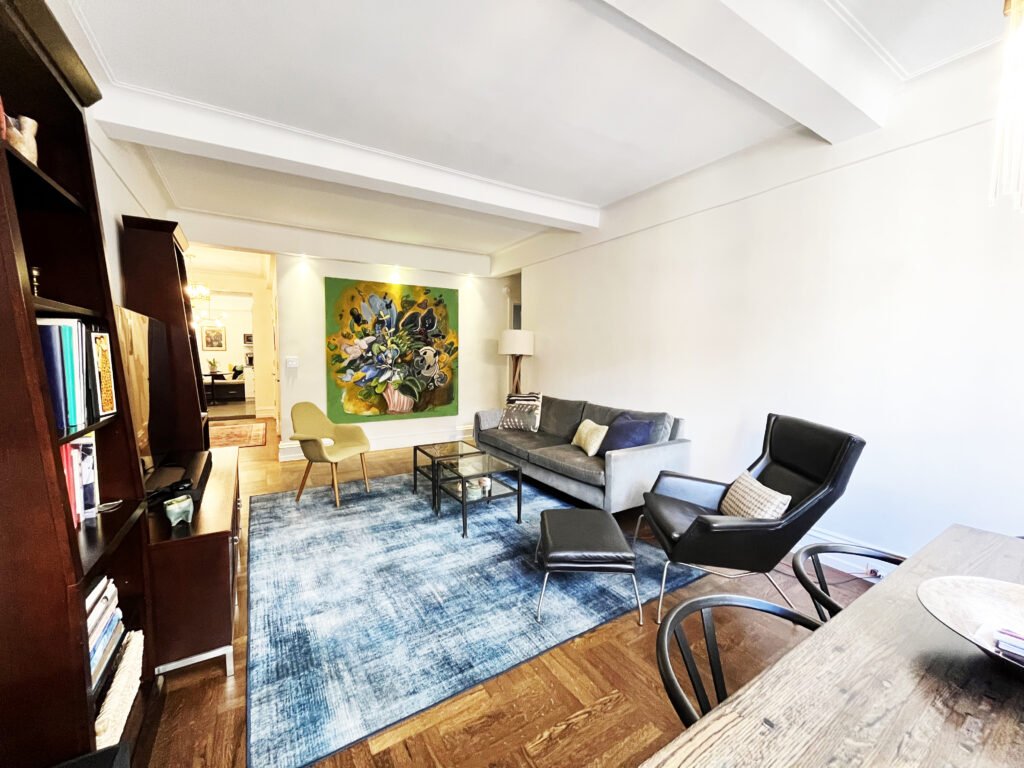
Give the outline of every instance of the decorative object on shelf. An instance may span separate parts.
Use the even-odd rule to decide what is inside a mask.
[[[219,368],[219,364],[217,358],[211,358],[207,360],[209,371],[212,374],[218,372]]]
[[[41,271],[39,267],[35,266],[30,266],[29,270],[32,295],[38,297],[40,288],[39,282]]]
[[[204,351],[226,351],[227,349],[225,329],[221,326],[215,325],[204,325],[201,330]]]
[[[249,346],[253,345],[253,333],[243,333],[243,345]]]
[[[521,373],[522,357],[534,355],[534,335],[532,331],[516,329],[510,329],[502,332],[498,346],[498,354],[512,357],[512,393],[521,394]]]
[[[1005,0],[1003,13],[1010,18],[1003,53],[1003,70],[996,115],[996,129],[991,196],[993,202],[1004,196],[1010,197],[1016,210],[1024,209],[1024,0]]]
[[[453,415],[458,413],[458,291],[454,289],[332,278],[325,278],[328,416],[336,423],[404,417]]]
[[[38,164],[38,151],[36,139],[39,124],[34,119],[24,116],[12,117],[8,115],[4,117],[6,122],[6,141],[16,150],[33,164]]]
[[[926,580],[918,586],[917,595],[920,602],[931,615],[943,624],[975,645],[991,657],[1020,668],[1024,668],[1024,660],[1011,650],[1007,650],[1004,638],[1007,629],[1016,634],[1024,634],[1024,585],[987,578],[970,576],[944,576]]]
[[[192,497],[186,494],[164,501],[164,511],[172,527],[176,526],[183,523],[187,524],[191,523],[194,509]]]
[[[111,349],[110,334],[106,332],[91,332],[93,366],[98,406],[97,415],[101,417],[107,416],[117,412],[114,386],[113,365]]]

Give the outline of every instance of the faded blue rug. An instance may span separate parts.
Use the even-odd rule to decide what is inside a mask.
[[[515,524],[515,498],[470,507],[468,539],[462,539],[459,505],[445,497],[441,519],[433,516],[428,491],[411,494],[411,474],[374,480],[367,495],[361,481],[342,485],[341,509],[335,509],[330,487],[308,489],[297,507],[293,491],[252,497],[250,504],[249,542],[248,761],[253,768],[302,766],[326,756],[525,661],[561,643],[636,608],[631,579],[621,574],[552,574],[545,599],[542,624],[534,618],[543,575],[533,561],[542,509],[572,506],[523,480],[523,525]],[[664,554],[651,545],[639,543],[637,577],[643,600],[657,598]],[[669,572],[669,588],[676,589],[696,579],[698,572],[675,566]]]

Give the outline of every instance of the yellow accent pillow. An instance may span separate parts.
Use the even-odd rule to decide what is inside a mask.
[[[595,456],[603,441],[608,430],[608,426],[598,424],[588,419],[584,419],[581,423],[578,428],[572,441],[572,445],[579,447],[590,457]]]

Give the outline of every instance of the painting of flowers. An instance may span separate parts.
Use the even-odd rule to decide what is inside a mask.
[[[327,381],[327,413],[334,423],[387,419],[453,415],[458,414],[458,290],[325,277]]]

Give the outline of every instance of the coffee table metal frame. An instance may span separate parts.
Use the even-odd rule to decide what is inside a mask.
[[[418,476],[422,475],[430,481],[432,510],[437,514],[439,506],[437,487],[438,481],[438,473],[437,462],[444,459],[449,459],[485,453],[476,447],[464,441],[457,440],[418,445],[413,447],[413,486],[412,491],[415,495],[418,491]],[[459,453],[446,456],[436,455],[430,452],[430,449],[451,449],[458,446]],[[428,460],[430,464],[418,464],[418,456],[421,452]]]
[[[482,502],[489,504],[492,500],[512,496],[517,497],[517,524],[522,524],[522,470],[521,466],[499,459],[482,451],[480,456],[471,455],[438,460],[437,501],[435,513],[439,513],[441,492],[460,502],[463,528],[462,538],[468,537],[468,506]],[[466,488],[468,481],[487,476],[492,481],[487,493],[478,498],[467,498]],[[477,471],[472,469],[468,472],[460,472],[459,463],[462,458],[479,459],[486,464]],[[515,471],[517,478],[515,488],[495,477],[498,473]],[[446,480],[445,473],[450,473],[451,477]]]

